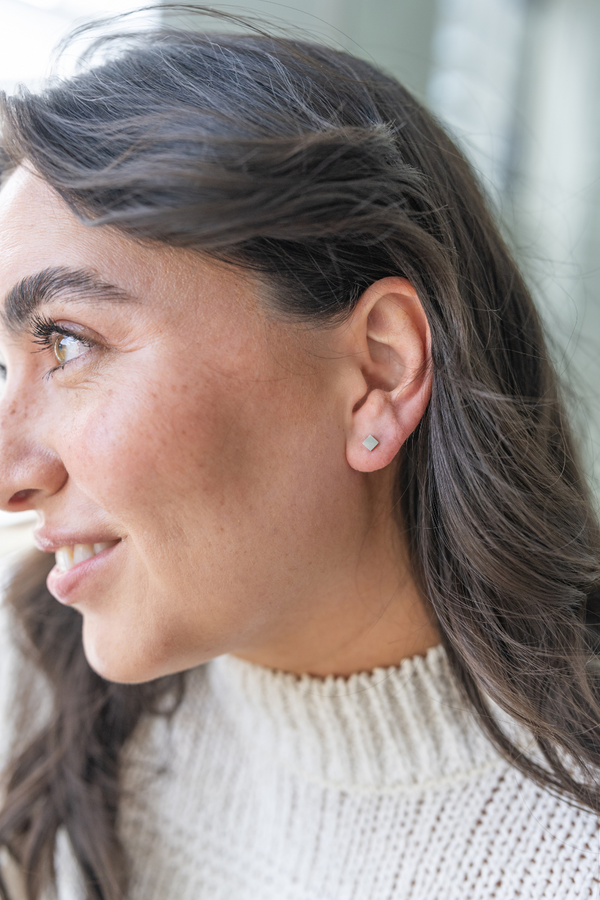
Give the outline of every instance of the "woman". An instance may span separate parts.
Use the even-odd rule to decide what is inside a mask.
[[[15,578],[7,601],[3,674],[5,800],[0,822],[5,896],[45,897],[56,879],[60,898],[215,900],[589,898],[598,890],[599,722],[597,643],[599,564],[598,531],[535,308],[486,207],[467,163],[430,115],[397,82],[342,52],[260,34],[214,36],[163,29],[113,41],[102,63],[39,94],[3,101],[4,184],[0,193],[1,289],[5,301],[0,343],[6,381],[0,409],[2,505],[7,511],[37,510],[39,554]]]

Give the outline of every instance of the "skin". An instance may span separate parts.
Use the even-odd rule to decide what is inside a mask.
[[[52,266],[88,269],[138,298],[132,305],[58,297],[43,307],[44,314],[100,342],[96,348],[77,344],[77,357],[49,375],[57,363],[52,347],[40,348],[27,330],[0,329],[0,354],[7,373],[0,400],[0,502],[5,511],[37,510],[39,535],[78,531],[121,542],[65,601],[83,616],[84,649],[92,667],[111,681],[139,682],[191,667],[227,652],[272,668],[321,676],[342,675],[395,664],[440,642],[435,624],[409,570],[406,551],[393,517],[390,495],[401,447],[422,416],[431,392],[429,330],[417,293],[405,279],[390,277],[377,282],[363,294],[349,322],[321,329],[279,321],[263,302],[264,288],[247,272],[161,245],[143,246],[110,228],[85,228],[41,178],[21,167],[0,190],[0,299],[21,279]],[[361,442],[372,433],[381,443],[370,453]]]

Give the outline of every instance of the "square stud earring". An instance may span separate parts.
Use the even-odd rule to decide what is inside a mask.
[[[370,435],[362,442],[365,447],[370,451],[374,450],[379,443],[377,439],[371,435]]]

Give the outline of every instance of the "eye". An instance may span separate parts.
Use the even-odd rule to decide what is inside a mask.
[[[53,344],[53,351],[56,359],[61,366],[72,360],[77,358],[83,354],[88,346],[85,342],[69,335],[57,335]]]
[[[65,325],[52,319],[36,315],[32,317],[29,328],[30,333],[34,343],[40,347],[40,352],[51,351],[58,365],[47,372],[45,377],[51,377],[54,372],[65,367],[69,363],[84,356],[86,351],[99,347],[98,342],[88,336],[79,333],[80,326],[73,326],[73,330]]]

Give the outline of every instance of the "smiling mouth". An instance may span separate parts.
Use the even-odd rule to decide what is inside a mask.
[[[78,564],[94,557],[103,551],[116,545],[120,541],[115,541],[93,544],[78,544],[71,546],[64,546],[58,549],[55,554],[56,562],[56,567],[62,572],[66,572]]]

